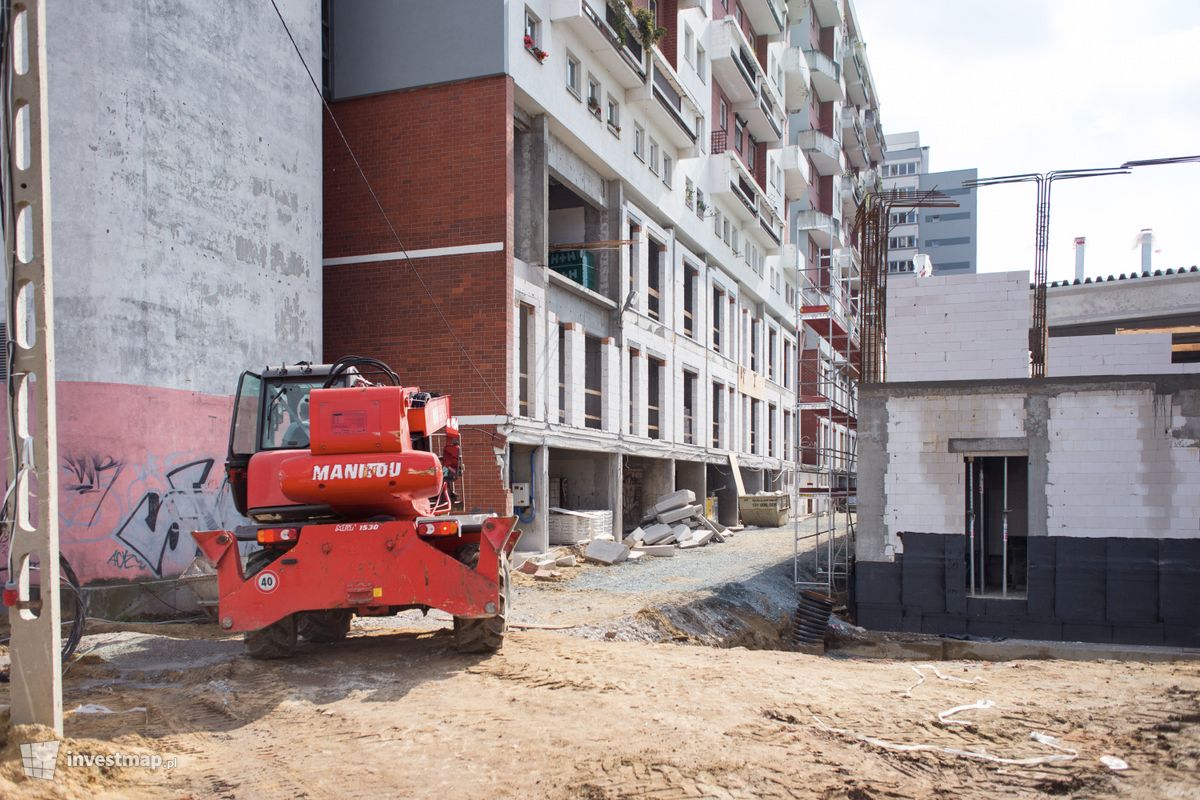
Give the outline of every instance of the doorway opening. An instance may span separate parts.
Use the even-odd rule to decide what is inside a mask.
[[[1027,586],[1028,484],[1028,456],[968,456],[964,458],[965,484],[964,510],[966,546],[965,551],[967,592],[973,596],[1006,597],[1025,596]]]

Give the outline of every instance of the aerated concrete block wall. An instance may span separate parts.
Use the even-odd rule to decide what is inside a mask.
[[[1200,538],[1200,390],[1182,391],[1176,394],[1159,394],[1149,387],[1122,391],[1089,391],[1065,392],[1049,398],[1048,443],[1046,493],[1048,512],[1047,532],[1052,536],[1162,538]]]
[[[887,380],[893,382],[1029,377],[1028,332],[1031,319],[1031,296],[1026,271],[960,276],[906,277],[890,282],[887,304]]]
[[[1057,336],[1049,339],[1047,372],[1052,376],[1180,374],[1200,372],[1200,363],[1172,363],[1172,334],[1119,334],[1076,336]]]
[[[970,438],[1021,437],[1025,435],[1025,399],[1022,394],[950,395],[932,395],[894,398],[887,401],[888,466],[884,480],[885,503],[884,508],[885,545],[901,553],[904,546],[895,533],[908,530],[953,532],[963,529],[964,465],[962,453],[950,452],[950,438]]]

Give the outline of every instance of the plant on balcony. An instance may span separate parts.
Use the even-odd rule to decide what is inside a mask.
[[[694,189],[691,187],[686,187],[685,190],[685,205],[689,208],[693,208],[694,193]]]
[[[613,12],[613,20],[612,27],[622,45],[627,44],[627,39],[629,30],[627,14],[633,11],[633,5],[632,0],[607,0],[607,4]]]
[[[549,54],[536,45],[533,39],[530,35],[524,35],[524,48],[537,59],[541,63],[547,59]]]
[[[601,107],[597,98],[589,96],[587,100],[587,107],[593,114],[599,117],[601,112]]]
[[[707,204],[702,200],[697,200],[696,205],[696,209],[698,213],[703,214],[707,211]]]
[[[649,9],[640,7],[632,9],[638,25],[638,39],[647,50],[656,45],[667,33],[667,28],[660,26],[656,26],[655,16]]]

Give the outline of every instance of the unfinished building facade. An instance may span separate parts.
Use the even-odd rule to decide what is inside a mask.
[[[469,510],[515,510],[523,520],[522,550],[547,547],[552,509],[609,511],[615,533],[636,524],[648,502],[678,488],[714,500],[720,520],[736,522],[739,495],[729,457],[735,455],[747,492],[788,488],[798,469],[799,300],[809,256],[787,224],[789,208],[813,192],[813,156],[789,129],[789,113],[807,106],[812,89],[806,53],[822,42],[830,51],[823,68],[846,91],[840,69],[848,14],[843,1],[786,4],[778,0],[713,0],[705,3],[534,0],[524,3],[330,4],[330,91],[335,114],[391,221],[386,223],[337,134],[326,136],[326,353],[365,352],[383,357],[411,381],[450,394],[468,433],[463,490]],[[382,326],[361,313],[379,304],[390,308]],[[420,330],[419,347],[405,335]],[[463,26],[464,12],[479,24]]]
[[[1110,285],[1071,287],[1079,298],[1050,296],[1051,332],[1064,332],[1061,323],[1112,325],[1115,332],[1051,336],[1046,379],[1031,379],[1028,347],[1031,303],[1027,272],[969,276],[896,279],[888,289],[888,382],[861,389],[860,506],[854,601],[860,623],[873,628],[947,634],[1196,646],[1200,639],[1200,467],[1200,366],[1177,340],[1199,321],[1200,273],[1147,276],[1124,285],[1162,294],[1161,306],[1131,303]],[[1158,314],[1178,331],[1138,332],[1162,326],[1147,318]]]

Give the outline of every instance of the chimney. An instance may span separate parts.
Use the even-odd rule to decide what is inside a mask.
[[[1141,246],[1141,268],[1142,272],[1148,272],[1152,271],[1152,259],[1153,237],[1152,229],[1147,228],[1140,231],[1139,238]]]
[[[1074,239],[1075,249],[1075,279],[1079,282],[1083,282],[1085,275],[1085,251],[1086,237],[1079,236]]]

